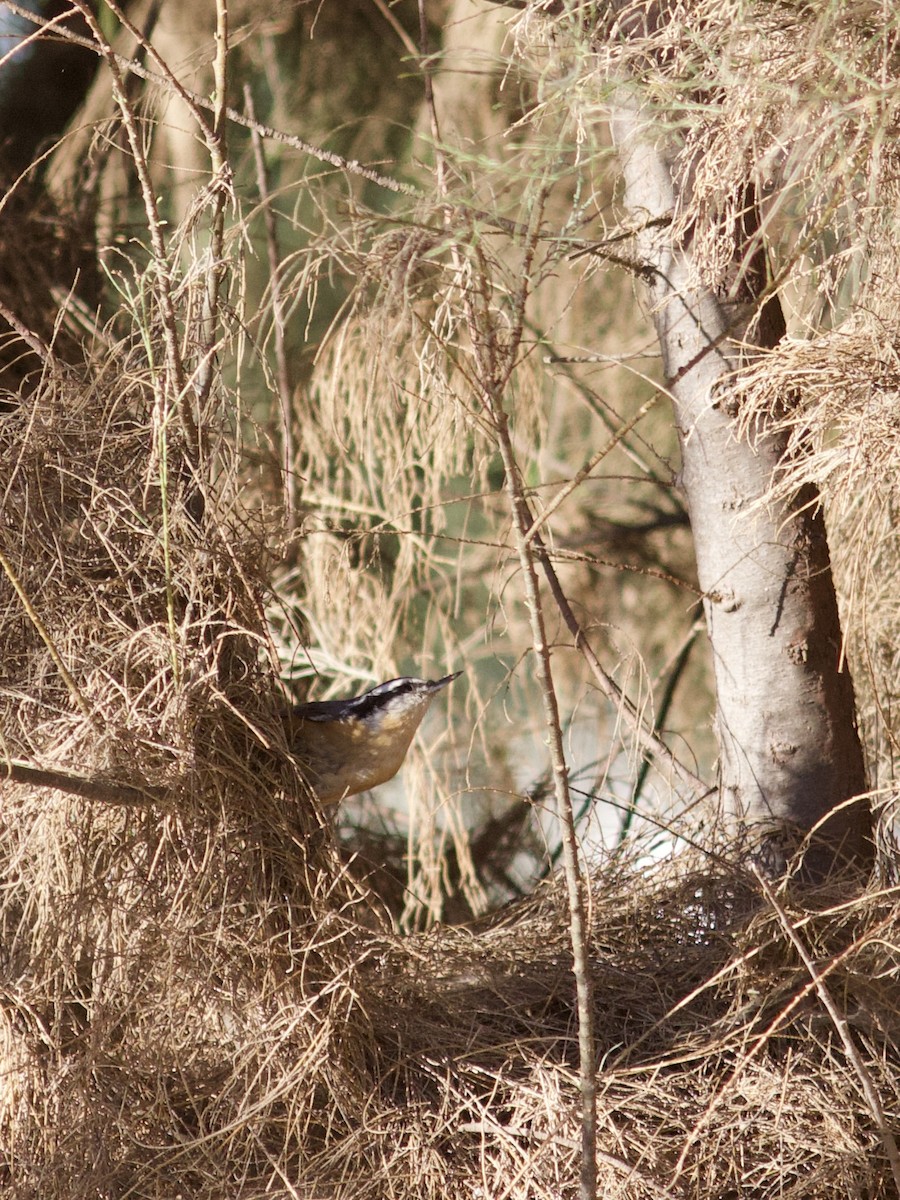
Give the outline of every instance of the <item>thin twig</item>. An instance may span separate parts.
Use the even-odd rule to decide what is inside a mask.
[[[771,886],[755,863],[752,869],[766,898],[809,974],[821,1002],[827,1012],[844,1047],[845,1052],[859,1080],[864,1097],[879,1135],[893,1175],[896,1190],[900,1196],[900,1155],[896,1140],[887,1120],[876,1085],[852,1037],[848,1023],[835,1002],[827,985],[799,933],[793,925]]]
[[[693,625],[677,655],[659,701],[653,721],[653,732],[660,737],[671,706],[677,686],[687,665],[690,654],[702,627],[702,622],[698,621]],[[651,765],[649,759],[645,757],[640,767],[628,806],[626,814],[619,831],[616,844],[616,852],[621,851],[624,847],[630,830],[637,812],[638,804]]]
[[[148,81],[156,80],[171,88],[192,112],[207,143],[214,135],[214,131],[202,114],[204,110],[214,113],[219,100],[218,96],[212,101],[195,95],[181,83],[177,76],[152,43],[146,30],[142,30],[133,23],[124,9],[114,0],[104,0],[105,4],[117,21],[131,36],[138,47],[142,48],[148,59],[155,64],[161,75],[155,76],[136,59],[125,59],[115,53],[110,45],[94,33],[94,23],[88,22],[97,45],[85,44],[96,50],[98,46],[106,59],[111,53],[124,71],[137,73]],[[61,35],[67,40],[86,44],[71,30],[60,30]],[[73,0],[77,7],[83,11],[83,0]],[[29,13],[31,21],[36,18]]]
[[[501,345],[496,335],[490,311],[492,301],[489,269],[476,238],[472,246],[478,265],[475,289],[464,289],[465,312],[476,363],[476,385],[500,449],[521,568],[547,728],[557,816],[562,830],[564,871],[569,909],[569,930],[577,1004],[581,1113],[580,1200],[597,1200],[597,1097],[593,989],[591,977],[587,888],[581,867],[560,715],[533,547],[540,534],[528,535],[534,523],[525,498],[525,490],[510,435],[508,414],[502,401],[516,362],[522,339],[533,263],[539,238],[545,190],[530,210],[524,245],[519,287],[513,305],[514,319]],[[437,194],[447,195],[447,171],[440,145],[440,130],[427,53],[427,24],[423,0],[419,0],[421,68],[425,84],[425,97],[435,145]],[[461,274],[463,265],[456,243],[451,241],[454,264]],[[449,211],[445,210],[445,222],[449,223]]]
[[[592,472],[596,467],[627,435],[651,409],[662,394],[658,391],[640,407],[630,420],[617,429],[604,446],[587,460],[574,476],[563,485],[534,521],[525,538],[530,542],[552,515]]]
[[[155,262],[161,318],[170,386],[177,412],[195,462],[198,456],[199,444],[197,429],[187,398],[186,377],[179,341],[170,265],[156,193],[152,180],[139,123],[128,95],[122,71],[130,72],[134,64],[116,54],[103,33],[90,5],[84,0],[72,0],[81,12],[110,71],[114,95],[128,139],[132,159],[137,176],[147,217],[149,236]],[[156,423],[160,427],[166,426],[169,388],[156,381],[157,397]],[[109,7],[119,16],[117,7],[111,0],[107,0]],[[141,33],[135,29],[132,34],[142,41]]]
[[[53,30],[59,39],[98,53],[122,72],[136,76],[151,86],[176,94],[190,110],[200,126],[205,140],[211,133],[211,128],[203,116],[203,112],[214,113],[215,102],[185,87],[142,31],[138,29],[114,0],[105,0],[107,6],[146,54],[158,71],[151,70],[142,61],[118,53],[95,32],[96,22],[88,21],[94,37],[87,38],[64,26],[59,26]],[[339,170],[357,175],[387,190],[421,199],[425,194],[415,185],[402,182],[377,170],[272,127],[251,120],[247,115],[229,107],[223,109],[229,121],[242,127],[255,130],[264,138],[281,142]],[[51,25],[51,21],[13,3],[7,6],[13,12],[40,26],[42,31]],[[87,17],[85,0],[72,0],[78,9]]]
[[[207,270],[200,322],[198,363],[195,374],[195,390],[198,412],[202,414],[204,405],[211,391],[214,374],[213,365],[217,342],[220,291],[225,275],[224,253],[226,201],[231,192],[231,169],[227,159],[226,120],[228,37],[228,0],[216,0],[216,25],[215,38],[213,118],[212,128],[206,120],[199,120],[200,130],[205,134],[211,166],[212,214]],[[196,106],[192,106],[195,116],[200,116]],[[201,418],[200,430],[201,436],[203,427]]]
[[[294,451],[292,408],[293,384],[285,337],[286,309],[282,288],[282,270],[276,216],[272,205],[262,137],[251,127],[251,140],[256,171],[257,188],[263,213],[269,274],[269,292],[271,299],[275,361],[275,376],[281,421],[282,459],[281,465],[285,512],[285,525],[288,532],[293,531],[297,507],[297,481],[294,466]],[[245,107],[251,120],[255,122],[255,111],[250,84],[244,84]]]
[[[45,365],[54,363],[55,359],[51,349],[37,334],[22,323],[22,321],[0,300],[0,315],[22,340],[42,361]]]
[[[475,353],[482,404],[490,417],[504,466],[505,484],[512,514],[514,535],[524,582],[524,598],[529,617],[544,710],[557,819],[561,827],[563,868],[568,900],[569,933],[576,990],[579,1055],[579,1085],[581,1101],[581,1143],[579,1193],[582,1200],[597,1200],[597,1109],[596,1050],[588,910],[588,890],[581,865],[560,714],[538,578],[535,548],[541,545],[539,533],[529,536],[535,521],[527,503],[525,486],[514,450],[503,396],[516,361],[524,327],[524,317],[544,198],[544,193],[531,209],[530,234],[524,245],[519,289],[515,299],[515,318],[502,346],[492,332],[489,268],[477,241],[472,248],[479,266],[476,293],[467,292],[465,301],[471,340]]]
[[[559,580],[545,544],[539,533],[533,537],[535,556],[541,565],[560,613],[574,640],[574,646],[583,656],[601,690],[625,717],[645,754],[662,760],[680,783],[695,798],[711,794],[712,789],[699,777],[680,761],[652,728],[648,726],[632,702],[604,669],[571,607]]]
[[[419,53],[412,39],[388,6],[385,0],[373,0],[374,5],[395,33],[409,56],[414,59],[419,58]],[[427,70],[422,73],[426,81],[426,88],[430,83],[430,74]],[[420,22],[420,35],[421,33],[421,20]],[[420,5],[420,15],[422,10]]]
[[[510,503],[514,518],[514,533],[524,580],[525,600],[529,615],[547,726],[557,816],[561,827],[563,864],[568,893],[570,933],[577,998],[581,1103],[581,1134],[580,1193],[582,1200],[594,1200],[597,1193],[597,1169],[596,1058],[594,1028],[593,986],[590,971],[586,886],[580,864],[576,827],[563,743],[562,726],[553,677],[550,646],[548,642],[532,543],[529,539],[530,513],[524,495],[524,488],[509,432],[507,413],[496,402],[496,397],[487,395],[492,406]]]
[[[584,382],[573,368],[574,364],[581,361],[570,356],[560,356],[547,332],[533,321],[528,321],[527,327],[535,336],[539,345],[547,351],[544,360],[547,364],[559,367],[558,374],[562,375],[594,414],[611,433],[615,433],[621,419],[608,401],[602,401],[591,387]],[[647,440],[635,435],[649,455],[656,457],[665,471],[665,478],[661,476],[627,439],[623,439],[621,446],[623,451],[651,483],[671,489],[671,469]],[[652,378],[644,371],[635,368],[628,359],[636,356],[612,355],[590,356],[592,360],[622,367],[635,377],[654,389],[659,390],[659,381]]]
[[[17,574],[6,556],[0,550],[0,564],[17,595],[30,621],[47,648],[75,704],[87,720],[96,723],[96,719],[78,685],[66,666],[49,632],[34,607]]]

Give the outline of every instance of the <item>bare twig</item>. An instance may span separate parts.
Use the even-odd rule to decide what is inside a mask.
[[[149,236],[154,257],[169,381],[168,387],[161,381],[156,381],[156,424],[161,431],[166,425],[170,402],[178,414],[195,462],[198,455],[198,431],[187,399],[186,376],[179,340],[170,264],[156,193],[152,180],[141,130],[126,88],[123,71],[131,71],[133,64],[117,55],[103,33],[90,5],[84,0],[73,0],[82,14],[109,69],[115,98],[126,133],[146,212]],[[109,7],[125,22],[112,0],[108,0]],[[144,45],[144,40],[139,31],[130,26],[135,37]]]
[[[136,76],[151,86],[175,93],[191,111],[200,126],[205,140],[209,141],[214,131],[202,114],[215,112],[216,103],[184,86],[142,31],[131,21],[115,0],[106,0],[107,6],[158,70],[150,70],[138,57],[131,58],[118,53],[103,38],[88,39],[63,26],[54,27],[54,32],[61,40],[90,49],[118,68],[119,72]],[[296,136],[252,120],[245,114],[226,106],[223,111],[230,122],[255,131],[264,138],[281,142],[339,170],[356,175],[395,193],[421,198],[423,193],[415,185],[399,181],[356,160],[351,160]],[[54,23],[11,2],[8,7],[13,12],[40,26],[42,32]],[[80,12],[85,12],[85,0],[72,0]],[[88,21],[93,33],[96,23]]]
[[[553,677],[550,646],[547,637],[535,559],[529,534],[532,523],[509,431],[508,415],[493,394],[486,392],[485,397],[493,413],[514,523],[514,531],[522,572],[547,727],[557,815],[562,832],[562,856],[568,894],[571,941],[577,994],[581,1103],[581,1133],[580,1194],[583,1200],[594,1200],[597,1193],[596,1151],[597,1147],[596,1079],[596,1056],[594,1030],[593,987],[590,973],[587,890],[580,864],[576,828],[563,743],[562,726]]]
[[[96,719],[78,685],[66,666],[52,637],[31,602],[29,597],[12,565],[4,554],[0,550],[0,565],[8,578],[33,626],[44,643],[66,686],[72,699],[85,718],[93,723]]]
[[[12,311],[8,306],[0,301],[0,315],[27,345],[46,365],[55,361],[51,348],[33,331],[26,326]]]
[[[535,556],[541,565],[560,613],[574,640],[574,646],[582,654],[601,690],[625,717],[645,754],[660,759],[691,797],[696,798],[711,794],[713,790],[678,759],[657,733],[647,725],[634,705],[605,670],[573,611],[560,582],[543,539],[537,532],[533,538]]]
[[[654,734],[661,735],[678,684],[684,672],[691,652],[703,625],[701,621],[695,621],[675,659],[656,708],[653,725]],[[635,817],[639,800],[650,768],[650,760],[645,757],[639,769],[628,807],[618,835],[616,849],[620,852],[624,846]]]
[[[513,324],[502,346],[491,333],[489,271],[478,244],[473,247],[480,268],[476,290],[465,294],[467,320],[477,363],[476,371],[481,403],[490,418],[504,466],[505,483],[511,510],[515,540],[524,582],[524,598],[529,617],[545,716],[557,818],[561,826],[563,867],[568,899],[569,927],[577,1001],[581,1111],[580,1200],[595,1200],[597,1193],[597,1108],[596,1053],[588,910],[588,890],[581,866],[560,715],[533,547],[540,544],[539,535],[529,536],[535,523],[525,496],[525,487],[513,446],[503,396],[516,360],[524,326],[524,315],[544,198],[543,194],[531,211],[531,235],[525,243]]]
[[[514,300],[512,327],[500,343],[490,316],[491,288],[488,267],[477,241],[472,246],[480,268],[475,289],[463,289],[466,319],[474,352],[479,398],[495,434],[502,459],[517,549],[524,579],[524,597],[529,616],[546,723],[557,816],[562,832],[564,873],[568,900],[569,928],[577,1001],[581,1113],[580,1200],[595,1200],[597,1193],[597,1096],[593,996],[590,956],[587,884],[582,873],[559,708],[533,547],[538,535],[526,501],[524,485],[510,436],[509,417],[502,400],[521,346],[535,252],[537,247],[546,192],[542,188],[530,212],[518,290]],[[447,172],[440,146],[440,130],[427,56],[427,25],[423,0],[419,0],[421,60],[426,99],[436,150],[436,177],[438,193],[443,197],[447,190]],[[454,244],[452,252],[458,272],[462,270],[461,255]]]
[[[849,1025],[833,998],[821,971],[817,967],[803,940],[780,903],[772,887],[761,871],[754,864],[753,871],[766,898],[776,915],[786,935],[796,950],[808,973],[822,1004],[829,1016],[840,1039],[849,1060],[859,1080],[862,1091],[892,1171],[895,1187],[900,1195],[900,1155],[896,1140],[886,1117],[876,1085],[851,1035]]]
[[[90,778],[55,769],[36,767],[18,760],[0,759],[0,779],[33,786],[51,788],[90,800],[112,805],[145,806],[160,799],[163,793],[158,789],[142,788]]]
[[[195,379],[195,388],[198,410],[201,414],[212,387],[214,354],[216,350],[220,291],[225,275],[224,253],[226,200],[231,191],[231,170],[227,158],[226,121],[228,35],[228,0],[216,0],[217,21],[215,35],[213,122],[211,129],[206,119],[199,119],[200,130],[205,134],[211,163],[212,214],[211,231],[202,314],[200,321],[199,351]],[[192,105],[195,117],[200,117],[199,109]]]
[[[218,96],[212,101],[195,95],[181,83],[176,75],[149,39],[148,31],[142,30],[132,22],[127,13],[115,0],[105,0],[106,7],[110,10],[122,27],[128,32],[150,61],[154,63],[161,75],[155,76],[136,58],[130,60],[116,54],[113,49],[95,36],[96,45],[90,47],[96,50],[98,45],[105,59],[111,54],[123,71],[137,74],[148,81],[155,79],[174,91],[193,113],[207,142],[214,137],[214,130],[202,115],[204,110],[215,113],[220,100]],[[77,35],[64,29],[61,33],[67,40],[85,44]],[[78,8],[83,11],[82,0],[74,0]],[[89,26],[94,33],[94,25],[89,21]],[[29,19],[34,20],[34,16],[29,13]]]
[[[286,313],[282,285],[282,270],[276,217],[272,206],[262,136],[251,126],[251,135],[258,191],[263,213],[269,274],[269,292],[271,299],[275,362],[275,374],[281,422],[282,456],[281,464],[285,511],[285,524],[288,531],[293,530],[297,505],[297,483],[294,462],[294,449],[292,407],[293,385],[285,338]],[[245,83],[244,91],[245,108],[250,119],[255,122],[255,112],[251,88]]]
[[[616,447],[650,410],[656,403],[662,393],[658,391],[639,408],[632,418],[615,431],[612,436],[603,447],[588,459],[572,478],[565,483],[532,523],[526,535],[529,542],[535,538],[541,528],[564,502],[589,476],[599,463]]]

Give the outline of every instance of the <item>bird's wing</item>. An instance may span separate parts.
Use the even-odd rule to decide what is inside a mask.
[[[293,719],[323,722],[338,719],[345,710],[345,701],[319,701],[294,706],[291,711]]]

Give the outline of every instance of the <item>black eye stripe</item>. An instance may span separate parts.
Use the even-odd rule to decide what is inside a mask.
[[[415,677],[396,678],[377,685],[361,695],[343,700],[310,702],[294,706],[294,714],[304,720],[323,722],[352,720],[363,721],[375,713],[391,710],[392,702],[409,696],[419,701],[430,697],[458,677],[460,671],[436,680],[426,680]],[[399,706],[403,711],[410,706]]]
[[[354,717],[364,720],[373,713],[382,709],[386,698],[399,698],[420,691],[423,681],[411,679],[391,680],[379,685],[352,701]]]
[[[376,686],[358,699],[364,699],[369,696],[383,697],[388,695],[401,696],[419,690],[425,681],[412,678],[401,678],[387,681]]]

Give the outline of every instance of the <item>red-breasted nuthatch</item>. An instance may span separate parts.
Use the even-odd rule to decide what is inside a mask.
[[[392,778],[402,765],[414,735],[436,693],[460,675],[460,671],[436,680],[404,677],[381,683],[363,694],[349,699],[305,703],[294,706],[288,717],[289,747],[303,766],[310,787],[322,803],[336,803],[347,797],[370,789]]]

